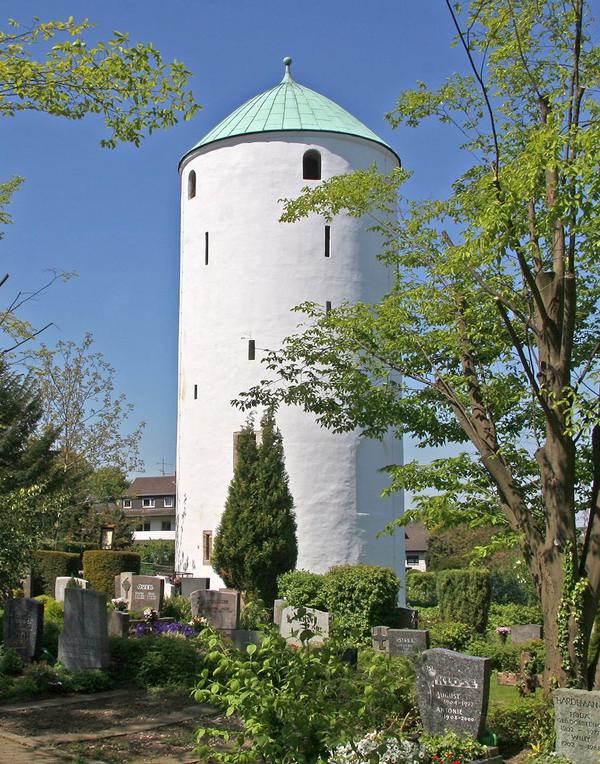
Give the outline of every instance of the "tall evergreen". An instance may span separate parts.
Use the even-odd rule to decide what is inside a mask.
[[[214,542],[212,565],[228,586],[262,599],[269,606],[276,595],[276,579],[278,575],[295,567],[297,556],[296,525],[293,507],[293,499],[288,488],[288,477],[285,469],[282,436],[276,426],[273,413],[269,411],[261,419],[262,441],[257,447],[252,419],[248,421],[240,433],[238,444],[238,460],[230,486],[225,508]]]

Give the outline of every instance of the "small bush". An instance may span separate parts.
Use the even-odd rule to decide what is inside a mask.
[[[502,643],[498,640],[491,638],[487,640],[478,636],[468,642],[464,649],[467,654],[491,658],[491,666],[493,670],[508,672],[518,672],[520,668],[521,652],[526,651],[531,652],[534,657],[535,662],[533,670],[537,673],[541,673],[544,665],[544,647],[541,641],[520,644]]]
[[[285,599],[290,607],[312,607],[323,610],[326,606],[323,592],[324,580],[324,575],[313,573],[303,570],[294,570],[279,575],[277,579],[278,591],[279,598]]]
[[[3,644],[0,643],[0,674],[11,675],[15,675],[20,673],[23,667],[23,662],[19,654],[15,649],[7,647]]]
[[[203,659],[194,640],[156,636],[147,636],[138,640],[146,642],[135,680],[138,685],[145,688],[182,688],[191,689],[197,680],[203,664]]]
[[[44,594],[53,597],[55,593],[55,581],[56,577],[79,576],[80,558],[79,554],[56,551],[38,551],[33,553],[32,564],[32,594]]]
[[[462,651],[471,640],[474,635],[472,627],[466,623],[445,621],[430,628],[430,638],[432,647],[439,647],[457,651]]]
[[[83,553],[84,576],[90,583],[92,588],[97,591],[106,593],[109,598],[113,598],[115,587],[114,582],[115,576],[122,572],[130,572],[139,573],[140,567],[140,555],[134,552],[105,550],[90,550]]]
[[[140,553],[141,561],[151,563],[157,565],[174,567],[175,549],[175,540],[151,540],[135,544],[136,551]]]
[[[442,570],[437,576],[437,589],[440,611],[443,620],[448,621],[454,620],[470,625],[476,632],[483,633],[486,628],[490,603],[490,580],[489,571],[482,569]]]
[[[490,634],[494,634],[496,629],[501,626],[508,626],[522,624],[541,623],[541,613],[539,608],[535,607],[518,604],[506,604],[502,605],[494,603],[490,606],[488,620],[487,629]]]
[[[146,650],[146,646],[147,642],[146,638],[134,639],[127,637],[109,637],[110,663],[108,669],[109,674],[114,678],[120,680],[133,680],[137,674]]]
[[[59,602],[48,596],[44,595],[35,598],[44,604],[44,613],[43,636],[42,645],[52,656],[56,657],[58,653],[58,641],[59,635],[62,630],[64,613],[63,603]]]
[[[528,696],[520,699],[513,704],[491,704],[487,719],[487,728],[498,736],[499,746],[504,747],[535,745],[548,752],[554,749],[555,736],[554,727],[554,708],[541,697]]]
[[[426,629],[438,625],[442,621],[440,613],[439,606],[432,606],[434,607],[419,608],[419,627],[422,629]]]
[[[417,607],[430,607],[438,605],[437,592],[437,578],[435,573],[415,570],[408,572],[406,576],[406,598],[408,606]]]
[[[175,595],[165,600],[161,613],[165,617],[173,617],[178,621],[186,623],[192,620],[191,602],[189,598],[178,595]]]
[[[266,607],[263,601],[259,599],[248,601],[240,615],[240,629],[254,630],[258,629],[262,626],[271,622],[270,612]]]
[[[62,681],[65,689],[70,692],[81,693],[91,693],[102,692],[111,689],[114,685],[114,681],[109,674],[105,671],[97,669],[87,669],[83,671],[59,673],[59,677]]]

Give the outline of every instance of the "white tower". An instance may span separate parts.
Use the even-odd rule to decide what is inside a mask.
[[[295,332],[300,316],[289,309],[308,300],[335,307],[346,301],[374,301],[389,289],[388,274],[377,258],[381,243],[365,222],[341,214],[328,225],[316,214],[295,224],[280,223],[281,199],[296,197],[304,186],[316,185],[323,179],[376,165],[387,173],[399,164],[395,153],[367,127],[332,101],[296,83],[289,74],[291,59],[284,59],[287,68],[282,82],[237,108],[181,159],[181,259],[180,290],[176,569],[211,579],[211,586],[223,585],[209,564],[212,537],[218,528],[234,466],[234,441],[246,415],[231,406],[229,401],[267,375],[259,360],[265,350],[278,348],[283,337]],[[404,576],[404,534],[377,539],[375,534],[402,511],[401,495],[382,500],[379,495],[387,480],[377,470],[402,459],[401,444],[391,437],[381,442],[365,440],[356,432],[335,435],[319,426],[314,417],[297,408],[286,408],[277,412],[298,526],[298,567],[322,573],[334,564],[364,562],[392,567]]]

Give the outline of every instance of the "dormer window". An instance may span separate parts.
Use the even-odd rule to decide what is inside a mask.
[[[154,497],[149,497],[145,498],[142,498],[142,507],[145,508],[154,508],[155,506],[155,501]]]
[[[319,152],[311,149],[305,152],[303,156],[303,179],[308,180],[321,180],[321,156]]]
[[[194,170],[191,170],[188,175],[188,199],[194,198],[196,194],[196,174]]]
[[[132,505],[131,499],[123,499],[122,501],[122,505],[123,509],[131,509]]]

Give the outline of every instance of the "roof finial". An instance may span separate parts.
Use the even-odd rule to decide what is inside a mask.
[[[290,56],[286,56],[283,60],[284,65],[286,66],[284,77],[282,81],[285,82],[292,80],[290,69],[292,63],[292,59]]]

